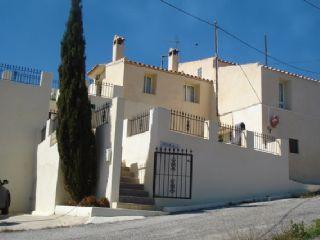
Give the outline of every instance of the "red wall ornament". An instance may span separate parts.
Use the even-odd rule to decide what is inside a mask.
[[[280,120],[278,116],[272,116],[270,122],[272,128],[274,128],[279,124],[279,120]]]

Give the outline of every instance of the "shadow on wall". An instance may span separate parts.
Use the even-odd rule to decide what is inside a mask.
[[[97,179],[97,183],[96,194],[98,198],[105,197],[106,195],[106,190],[108,182],[109,172],[109,164],[112,164],[111,163],[107,161],[106,154],[106,150],[111,148],[111,132],[110,123],[106,124],[104,124],[100,126],[96,129],[96,135],[95,133],[97,148],[98,167],[97,172],[98,176]]]

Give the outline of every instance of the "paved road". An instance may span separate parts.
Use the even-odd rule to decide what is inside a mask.
[[[250,204],[245,204],[228,208],[206,210],[182,214],[146,218],[141,220],[128,221],[112,223],[98,224],[93,224],[68,228],[50,229],[33,231],[9,233],[0,233],[0,240],[36,240],[40,239],[51,240],[64,240],[68,239],[95,240],[120,239],[135,239],[139,240],[156,239],[168,239],[172,240],[181,239],[235,239],[237,235],[247,235],[252,232],[262,240],[265,233],[274,231],[281,229],[292,220],[296,222],[301,221],[308,223],[317,218],[320,218],[320,197],[315,198],[303,199],[290,199]]]

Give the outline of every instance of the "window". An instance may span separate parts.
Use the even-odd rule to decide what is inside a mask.
[[[284,109],[285,107],[285,87],[284,83],[279,83],[279,108]]]
[[[96,81],[99,81],[101,76],[100,74],[97,74],[95,78]]]
[[[289,149],[290,153],[293,153],[298,154],[299,152],[299,144],[297,139],[289,139]]]
[[[155,83],[154,78],[150,76],[145,76],[144,79],[144,87],[143,92],[149,94],[154,94],[155,86],[154,87]]]
[[[202,68],[201,67],[197,69],[197,76],[201,78],[202,78]]]
[[[185,85],[184,87],[185,93],[185,101],[191,102],[195,102],[195,89],[194,87],[189,85]]]

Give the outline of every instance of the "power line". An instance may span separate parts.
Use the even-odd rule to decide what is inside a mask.
[[[222,28],[219,26],[218,28],[223,32],[236,40],[237,40],[245,45],[250,48],[256,51],[261,54],[265,55],[271,59],[284,65],[300,71],[308,72],[314,74],[320,74],[319,72],[317,72],[302,68],[291,64],[281,60],[277,58],[272,56],[269,54],[267,54],[263,51],[253,46],[247,42],[241,39],[235,35]]]
[[[262,102],[257,93],[250,80],[248,76],[240,64],[237,64],[237,66],[239,66],[241,70],[249,84],[258,100],[259,100],[260,103],[262,103]]]
[[[214,26],[214,24],[197,16],[186,11],[170,3],[163,0],[159,0],[163,3],[183,13],[201,22],[205,23],[209,25]]]
[[[320,62],[320,59],[312,59],[308,60],[302,60],[288,61],[288,63],[295,63],[299,64],[310,63],[315,63]]]
[[[315,5],[315,4],[307,0],[302,0],[302,1],[315,8],[319,10],[320,10],[320,6]]]
[[[234,34],[219,26],[217,26],[220,30],[234,39],[240,42],[249,48],[250,48],[265,56],[266,56],[275,61],[279,63],[294,69],[314,74],[320,74],[319,72],[317,72],[306,69],[293,65],[282,60],[265,53],[265,52],[255,47],[249,43],[243,40]],[[193,18],[201,22],[214,27],[215,25],[212,23],[195,15],[184,10],[164,0],[159,0],[163,3],[175,9],[180,12]]]

